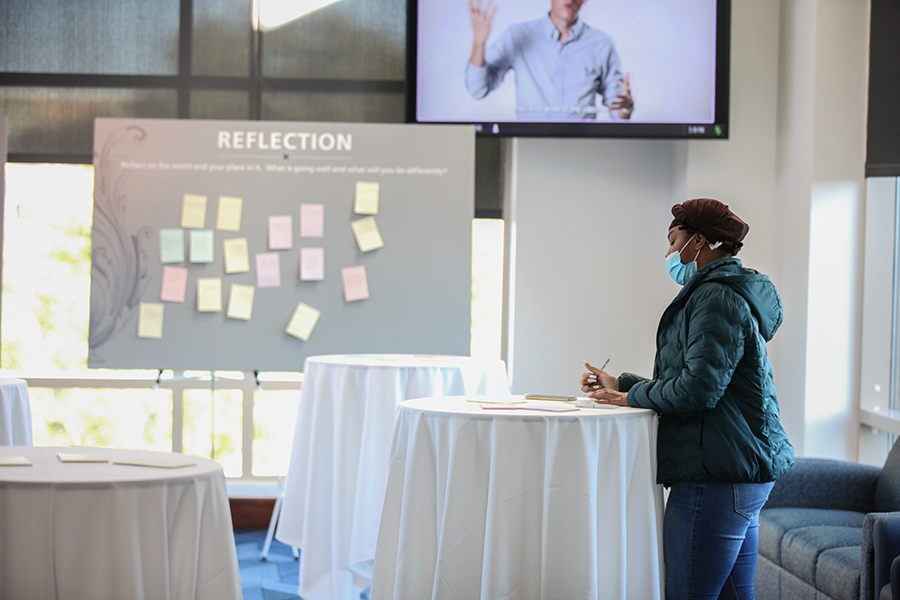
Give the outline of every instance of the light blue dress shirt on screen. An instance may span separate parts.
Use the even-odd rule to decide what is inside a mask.
[[[484,98],[501,84],[508,71],[515,70],[516,86],[517,118],[528,120],[595,119],[602,108],[597,106],[596,95],[600,94],[606,108],[623,88],[624,79],[620,60],[611,37],[579,20],[572,29],[570,39],[563,44],[559,41],[560,33],[547,15],[541,19],[512,25],[487,49],[485,67],[477,67],[467,62],[465,77],[467,90],[476,99]],[[616,118],[612,111],[609,116]]]

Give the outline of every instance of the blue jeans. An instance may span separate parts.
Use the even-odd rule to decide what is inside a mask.
[[[664,553],[666,573],[666,600],[732,599],[754,600],[753,583],[757,560],[759,513],[774,484],[676,483],[671,486],[664,517]]]

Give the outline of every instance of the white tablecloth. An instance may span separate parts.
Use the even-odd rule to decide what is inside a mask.
[[[336,355],[307,358],[281,517],[276,534],[277,540],[301,548],[299,594],[306,600],[357,598],[370,583],[372,563],[390,459],[391,438],[398,402],[412,398],[466,394],[510,394],[504,361],[475,359],[470,357],[393,355],[367,356]]]
[[[576,412],[555,413],[526,410],[485,410],[463,398],[435,398],[402,402],[394,431],[391,464],[374,565],[371,600],[405,599],[607,599],[652,600],[662,597],[663,566],[662,549],[663,491],[655,482],[656,414],[647,410],[583,408]],[[529,401],[527,405],[559,405]]]
[[[0,445],[32,445],[33,441],[32,434],[32,421],[27,382],[21,379],[0,378]]]
[[[221,465],[211,460],[178,454],[116,449],[0,446],[0,456],[26,456],[34,466],[0,466],[0,598],[37,600],[50,599],[199,599],[224,600],[241,598],[241,588],[228,499]],[[151,459],[179,460],[197,465],[171,469],[98,463],[61,463],[58,452],[101,454],[113,460]]]

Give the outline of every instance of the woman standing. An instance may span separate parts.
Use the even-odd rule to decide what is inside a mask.
[[[664,519],[664,548],[667,600],[731,598],[752,600],[758,541],[758,515],[776,479],[792,466],[794,454],[780,421],[776,392],[766,347],[783,320],[780,296],[768,277],[744,266],[736,256],[750,227],[719,201],[702,197],[674,206],[666,260],[669,273],[683,288],[662,315],[657,332],[657,347],[653,376],[650,380],[627,372],[617,377],[589,365],[581,380],[582,390],[596,402],[651,409],[658,413],[657,480],[670,488]]]

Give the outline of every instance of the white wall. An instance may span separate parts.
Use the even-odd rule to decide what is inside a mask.
[[[677,290],[666,274],[663,258],[671,205],[690,197],[713,196],[729,204],[751,227],[740,257],[749,266],[770,274],[782,293],[787,320],[770,346],[785,426],[799,454],[856,458],[858,368],[861,285],[863,178],[868,26],[868,3],[851,0],[733,0],[730,140],[723,141],[519,139],[513,142],[511,198],[507,213],[513,250],[510,262],[512,315],[508,351],[514,392],[575,393],[583,359],[599,362],[616,353],[609,370],[651,373],[657,320]],[[829,360],[807,367],[810,341],[829,350]],[[839,296],[826,290],[829,276],[840,284]],[[836,256],[842,257],[835,273],[824,270]],[[822,331],[838,331],[838,336],[821,335]]]

